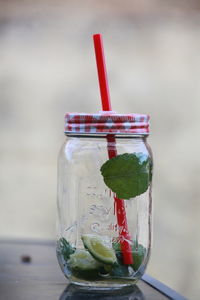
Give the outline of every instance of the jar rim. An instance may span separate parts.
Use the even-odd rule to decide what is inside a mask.
[[[141,133],[143,134],[137,133],[138,134],[132,133],[116,133],[118,134],[112,133],[89,133],[71,132],[67,132],[65,131],[64,133],[66,137],[72,137],[89,138],[96,138],[94,137],[101,138],[106,138],[110,136],[114,136],[116,138],[146,138],[150,135],[147,133]]]
[[[118,114],[114,112],[110,112],[88,113],[66,113],[65,118],[65,130],[64,128],[65,133],[76,133],[99,134],[128,134],[149,135],[149,119],[150,119],[149,115],[143,114]]]

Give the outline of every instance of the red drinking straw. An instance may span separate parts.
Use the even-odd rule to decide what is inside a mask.
[[[104,53],[103,43],[101,34],[95,34],[93,36],[96,59],[98,74],[99,84],[101,96],[102,107],[103,111],[112,111],[108,84]],[[124,264],[133,264],[132,250],[130,242],[130,237],[128,229],[125,206],[124,204],[124,200],[114,197],[115,203],[115,209],[117,216],[117,220],[119,231],[119,237]],[[115,136],[111,134],[107,135],[108,149],[108,154],[109,160],[117,155]]]

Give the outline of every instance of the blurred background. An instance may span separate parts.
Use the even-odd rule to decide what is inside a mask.
[[[200,141],[198,137],[200,128],[200,1],[190,0],[159,1],[109,0],[56,0],[25,0],[0,0],[0,132],[1,136],[0,159],[0,239],[42,239],[51,240],[55,238],[56,198],[56,174],[57,154],[64,140],[64,115],[66,111],[93,112],[101,110],[96,68],[92,40],[92,33],[103,33],[111,97],[114,110],[121,113],[148,113],[151,117],[151,134],[149,140],[154,152],[154,190],[153,194],[154,208],[154,245],[151,259],[147,272],[190,299],[199,299],[200,255],[200,237],[199,233],[200,219],[200,164],[199,153]]]

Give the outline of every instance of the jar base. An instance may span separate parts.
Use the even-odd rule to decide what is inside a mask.
[[[76,280],[75,278],[73,279],[71,278],[69,283],[76,287],[76,289],[78,289],[84,291],[84,290],[88,292],[106,293],[114,293],[119,291],[122,292],[128,293],[133,291],[138,280],[138,279],[133,280],[132,279],[130,283],[124,282],[122,280],[118,281],[111,280],[109,283],[108,279],[106,282],[102,281],[93,281],[95,282],[90,281],[90,282],[82,280]]]
[[[144,299],[143,294],[137,285],[133,285],[128,288],[127,287],[122,289],[121,288],[115,289],[110,288],[106,290],[104,290],[86,289],[81,286],[74,284],[70,283],[66,288],[62,295],[61,294],[60,300],[73,299],[93,300],[94,299],[105,299],[110,300],[115,298],[121,300],[119,299],[123,300],[125,298],[124,297],[128,299]]]

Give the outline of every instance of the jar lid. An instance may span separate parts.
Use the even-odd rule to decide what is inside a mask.
[[[66,113],[65,118],[65,133],[104,133],[127,134],[136,134],[149,135],[149,119],[150,119],[149,115],[141,114],[119,114],[112,111],[102,111],[102,112],[90,114],[88,113]]]

